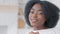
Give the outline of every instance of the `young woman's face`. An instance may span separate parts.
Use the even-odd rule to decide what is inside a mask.
[[[42,5],[40,4],[37,4],[33,5],[33,6],[30,11],[29,15],[29,19],[31,26],[35,27],[38,26],[44,26],[44,24],[46,20],[45,16],[43,12]]]

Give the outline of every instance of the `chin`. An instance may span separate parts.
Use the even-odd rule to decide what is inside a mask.
[[[31,26],[36,27],[38,26],[34,24],[34,25]]]

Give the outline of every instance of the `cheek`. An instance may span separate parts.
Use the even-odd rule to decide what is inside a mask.
[[[30,17],[30,13],[28,17],[30,20],[31,15]]]
[[[28,19],[29,17],[29,22],[32,16],[29,14]]]
[[[46,20],[45,16],[41,15],[43,16],[40,16],[38,17],[39,21],[44,23]]]
[[[32,14],[29,14],[28,18],[29,16],[29,20],[30,18],[31,20]]]

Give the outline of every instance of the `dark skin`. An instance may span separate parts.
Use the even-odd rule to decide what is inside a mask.
[[[45,27],[44,24],[46,20],[46,18],[43,12],[42,5],[40,4],[36,4],[34,5],[33,6],[30,11],[29,15],[29,19],[30,23],[34,30],[36,30],[47,29],[46,25]],[[30,32],[30,34],[33,34],[31,33],[36,34],[40,34],[38,33]]]

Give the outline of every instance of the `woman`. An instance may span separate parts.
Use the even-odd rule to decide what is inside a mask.
[[[33,28],[29,30],[31,30],[30,32],[28,29],[29,33],[27,34],[60,34],[58,30],[58,33],[54,27],[56,26],[56,25],[59,18],[59,9],[53,4],[47,1],[29,1],[26,6],[25,9],[25,16],[27,24]],[[36,31],[37,31],[37,32],[36,33]]]

